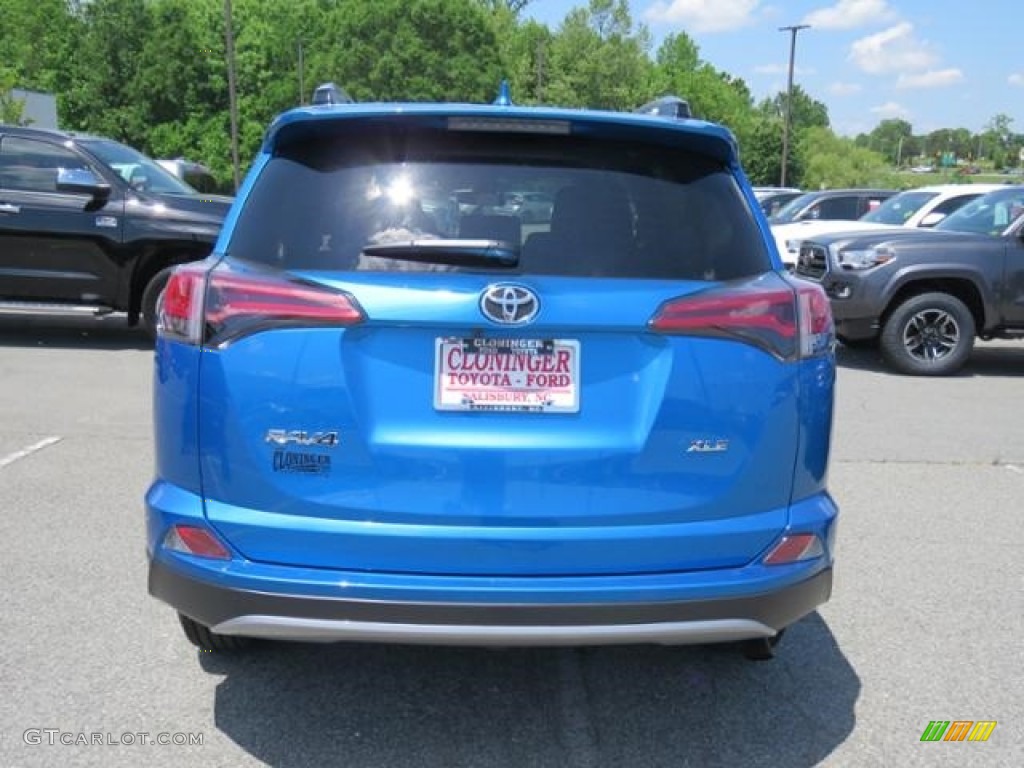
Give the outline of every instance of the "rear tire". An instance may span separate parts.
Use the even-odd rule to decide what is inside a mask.
[[[775,648],[781,640],[786,630],[783,628],[777,632],[774,636],[765,638],[753,638],[742,642],[741,646],[741,650],[746,659],[753,661],[765,661],[773,659],[775,655]]]
[[[157,332],[157,312],[159,297],[166,285],[173,268],[169,267],[156,273],[148,282],[143,293],[141,303],[141,314],[143,326],[151,339],[155,339]]]
[[[881,352],[886,362],[899,372],[910,375],[941,376],[953,374],[968,361],[973,347],[975,335],[975,323],[973,315],[961,300],[949,294],[934,292],[912,296],[896,307],[886,321],[880,339]]]
[[[207,627],[180,613],[178,617],[186,638],[195,646],[204,651],[234,652],[245,648],[250,642],[249,638],[225,635],[213,632]]]

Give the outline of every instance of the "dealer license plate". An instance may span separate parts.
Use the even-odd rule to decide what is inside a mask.
[[[557,339],[458,338],[436,338],[434,406],[439,411],[500,411],[562,413],[575,413],[579,411],[579,376],[580,346],[577,340]]]

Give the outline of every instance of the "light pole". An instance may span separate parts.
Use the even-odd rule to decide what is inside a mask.
[[[299,105],[301,106],[305,104],[304,96],[305,92],[304,77],[304,55],[302,39],[300,38],[297,43],[298,73],[299,95]]]
[[[788,80],[786,104],[786,112],[784,122],[783,143],[780,186],[786,186],[790,135],[792,115],[792,103],[796,38],[799,31],[811,27],[805,24],[780,27],[778,31],[788,31],[791,35],[791,39],[788,72]]]
[[[235,70],[235,58],[231,0],[224,0],[225,34],[229,99],[229,107],[231,131],[231,145],[235,192],[240,187],[240,173],[237,100]]]

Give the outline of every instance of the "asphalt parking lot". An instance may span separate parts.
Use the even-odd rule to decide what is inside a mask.
[[[0,318],[0,558],[4,584],[0,650],[0,766],[402,766],[567,768],[673,766],[1024,766],[1024,429],[1024,343],[982,343],[962,376],[937,380],[905,378],[883,372],[872,353],[842,351],[831,485],[842,511],[835,593],[828,606],[791,628],[773,662],[751,663],[729,648],[616,648],[573,650],[487,650],[264,644],[242,658],[198,652],[184,641],[172,611],[146,596],[142,495],[151,477],[150,401],[151,347],[120,321],[47,321]],[[986,743],[920,742],[931,720],[995,720],[998,724]],[[200,733],[202,744],[147,744],[161,733],[178,742]]]

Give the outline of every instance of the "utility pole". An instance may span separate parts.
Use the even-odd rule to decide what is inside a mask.
[[[304,81],[304,54],[302,41],[300,37],[297,44],[298,50],[298,73],[299,95],[299,105],[301,106],[305,104],[304,97],[305,90]]]
[[[781,168],[781,177],[780,186],[786,186],[792,112],[793,86],[796,38],[799,31],[811,27],[805,24],[780,27],[778,31],[788,31],[791,35],[791,39],[788,72],[788,81],[786,103],[786,112],[784,120],[783,145]]]
[[[538,41],[537,47],[536,66],[536,81],[535,98],[538,103],[542,102],[544,72],[544,63],[545,51],[543,41]]]
[[[240,173],[238,123],[238,114],[235,69],[235,58],[231,0],[224,0],[225,32],[228,83],[229,93],[229,105],[231,132],[231,145],[234,179],[234,186],[236,193],[241,184]]]

